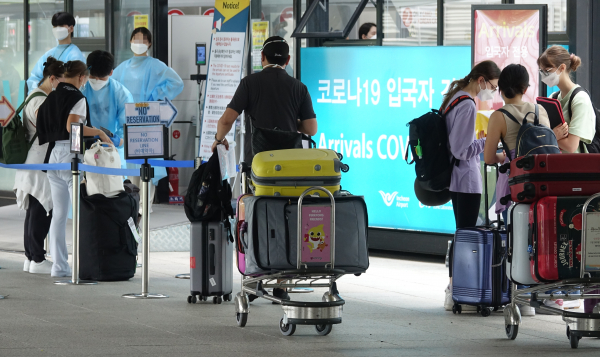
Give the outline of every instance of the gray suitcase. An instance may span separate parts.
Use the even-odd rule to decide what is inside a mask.
[[[212,296],[215,304],[231,300],[232,291],[233,269],[233,243],[228,240],[228,234],[222,222],[192,222],[190,228],[190,288],[191,294],[188,298],[188,303],[195,303],[198,298],[205,301]]]
[[[248,221],[248,230],[243,242],[245,249],[246,274],[255,275],[270,273],[276,271],[297,269],[297,197],[255,196],[244,198],[246,223]],[[363,197],[358,196],[335,197],[335,269],[340,269],[352,274],[360,274],[365,272],[369,266],[368,247],[368,223],[367,208]],[[313,204],[329,204],[329,198],[304,197],[303,205]],[[308,263],[309,267],[324,266],[317,263],[313,264]]]

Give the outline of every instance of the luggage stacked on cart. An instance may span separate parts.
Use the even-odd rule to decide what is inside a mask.
[[[80,254],[79,273],[79,278],[83,280],[108,281],[128,280],[134,276],[137,263],[137,251],[138,243],[135,239],[138,219],[139,189],[130,183],[126,182],[125,191],[118,194],[114,197],[107,197],[101,194],[88,195],[85,184],[81,184],[80,217],[81,222],[80,226],[79,249]]]
[[[341,173],[347,171],[349,167],[341,162],[341,156],[331,150],[321,149],[289,149],[263,152],[255,155],[251,168],[251,182],[250,187],[254,195],[244,194],[238,200],[236,225],[238,268],[243,275],[259,275],[281,270],[297,269],[297,237],[298,197],[309,188],[317,186],[323,187],[334,195],[336,206],[335,210],[336,232],[335,268],[354,274],[364,273],[368,267],[368,243],[367,239],[368,219],[366,205],[362,196],[352,196],[341,192]],[[329,204],[329,198],[324,198],[325,192],[317,190],[308,194],[322,196],[304,198],[303,205],[318,204]]]
[[[495,227],[489,220],[488,215],[489,203],[488,205],[487,165],[484,165],[484,175],[485,189],[484,196],[486,212],[485,216],[486,226],[461,229],[456,231],[452,247],[453,251],[451,268],[452,272],[452,297],[454,302],[453,313],[462,313],[462,305],[476,306],[479,313],[485,317],[490,315],[490,308],[496,310],[510,302],[510,287],[503,262],[506,254],[506,232],[502,229],[499,215]]]
[[[580,278],[582,207],[589,196],[600,191],[600,154],[541,154],[521,157],[511,161],[509,181],[511,192],[511,198],[515,203],[509,211],[509,254],[507,258],[509,273],[513,282],[523,285],[533,285],[541,283],[548,283],[571,278]],[[600,210],[598,203],[592,203],[588,208],[588,212]]]
[[[203,164],[193,173],[184,203],[185,212],[191,223],[190,230],[190,296],[188,296],[188,303],[196,303],[197,299],[206,301],[209,297],[213,297],[213,303],[220,304],[223,300],[230,301],[232,297],[233,275],[233,238],[228,218],[234,214],[231,205],[232,191],[227,179],[222,181],[218,157],[216,152],[207,162]]]

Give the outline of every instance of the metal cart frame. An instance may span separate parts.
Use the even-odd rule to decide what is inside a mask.
[[[334,324],[340,324],[342,320],[342,313],[345,302],[339,295],[336,282],[341,277],[347,273],[343,270],[335,269],[335,201],[333,196],[326,188],[316,186],[308,189],[302,193],[298,199],[297,263],[296,270],[279,271],[259,276],[243,276],[241,282],[241,290],[234,299],[237,325],[243,328],[246,324],[249,312],[249,293],[281,305],[283,310],[283,316],[280,321],[279,326],[281,333],[286,336],[290,336],[296,331],[296,325],[314,325],[317,333],[324,336],[330,333]],[[304,199],[310,193],[318,190],[326,193],[330,200],[331,216],[330,262],[321,267],[310,267],[301,259],[302,233],[302,204]],[[329,288],[322,297],[322,302],[310,302],[286,300],[280,299],[265,292],[265,288]],[[242,183],[245,189],[246,181],[242,173]]]
[[[587,210],[589,204],[595,199],[600,197],[600,192],[589,197],[582,208],[581,259],[580,277],[558,281],[554,283],[537,285],[533,287],[524,289],[516,289],[516,284],[511,282],[511,303],[504,308],[505,330],[507,337],[513,341],[517,336],[519,327],[522,322],[520,310],[517,304],[528,305],[545,312],[552,314],[561,315],[567,326],[567,336],[573,349],[578,348],[579,340],[583,337],[600,337],[600,303],[595,306],[594,313],[589,314],[577,312],[570,312],[543,305],[543,299],[560,299],[567,300],[590,299],[600,299],[600,293],[593,293],[594,290],[600,290],[600,278],[592,278],[590,273],[586,271],[586,256]],[[554,290],[558,293],[547,293]]]

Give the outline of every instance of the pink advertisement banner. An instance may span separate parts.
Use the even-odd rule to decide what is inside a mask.
[[[302,262],[317,263],[327,263],[331,261],[331,235],[331,206],[304,205],[302,208],[302,245],[301,258]]]
[[[535,103],[536,97],[540,96],[540,85],[537,61],[540,53],[540,10],[503,10],[474,10],[473,59],[474,64],[487,60],[492,60],[502,69],[511,63],[517,63],[526,67],[529,73],[530,85],[522,100]],[[500,108],[504,105],[501,97],[497,91],[493,100],[485,102],[478,101],[478,110],[495,110]]]

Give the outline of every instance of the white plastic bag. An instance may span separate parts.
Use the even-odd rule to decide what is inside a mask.
[[[86,187],[88,195],[101,194],[107,197],[113,197],[124,191],[123,180],[123,176],[106,175],[86,172]],[[110,146],[106,147],[102,146],[101,142],[98,141],[92,145],[90,149],[86,150],[84,157],[84,164],[92,166],[121,169],[121,164],[120,157],[116,148],[111,144],[103,144]]]
[[[231,142],[229,145],[229,150],[226,149],[224,145],[217,145],[217,152],[218,154],[222,180],[236,177],[236,167],[235,142]]]

